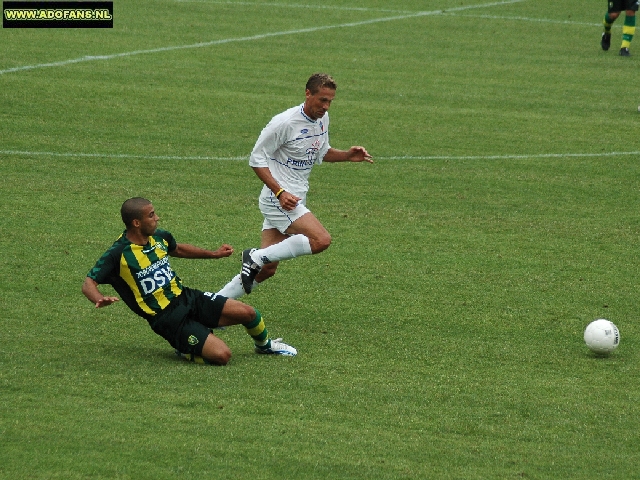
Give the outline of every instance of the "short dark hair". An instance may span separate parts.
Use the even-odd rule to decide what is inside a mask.
[[[142,208],[146,206],[151,204],[152,202],[147,199],[140,197],[136,197],[128,199],[124,202],[121,208],[121,216],[122,220],[127,228],[131,227],[134,219],[141,220],[142,214]]]
[[[330,75],[323,73],[314,73],[308,80],[306,84],[306,89],[310,91],[312,94],[316,94],[319,90],[321,88],[325,87],[333,90],[337,90],[337,86],[334,80]]]

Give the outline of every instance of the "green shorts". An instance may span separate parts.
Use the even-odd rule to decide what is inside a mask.
[[[174,299],[164,311],[149,321],[152,329],[169,342],[171,346],[183,353],[189,353],[194,355],[201,356],[203,346],[205,341],[212,329],[217,327],[224,305],[228,301],[226,297],[185,287],[180,295]]]
[[[639,11],[639,4],[638,0],[608,0],[608,13],[620,12],[630,10],[635,11]]]

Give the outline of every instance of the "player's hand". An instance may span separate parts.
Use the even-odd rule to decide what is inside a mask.
[[[348,150],[347,155],[351,162],[360,162],[365,161],[369,163],[373,163],[373,160],[371,156],[364,147],[360,146],[353,146]]]
[[[280,195],[278,200],[283,209],[290,211],[294,209],[298,204],[301,198],[286,191],[283,191]]]
[[[96,308],[100,308],[108,306],[120,300],[116,297],[103,297],[96,302],[95,305]]]
[[[216,256],[216,258],[222,258],[231,256],[233,254],[234,250],[232,246],[227,244],[224,244],[218,248],[215,252]]]

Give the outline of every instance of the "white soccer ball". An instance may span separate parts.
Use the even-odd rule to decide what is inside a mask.
[[[605,319],[599,319],[590,323],[586,328],[584,334],[584,340],[589,349],[598,354],[609,354],[618,347],[620,340],[620,334],[618,328],[611,322]]]

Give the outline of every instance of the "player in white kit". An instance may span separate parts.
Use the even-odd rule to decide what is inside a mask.
[[[274,275],[279,261],[322,252],[332,243],[330,234],[306,206],[306,196],[309,186],[308,180],[312,167],[323,162],[373,162],[372,158],[364,147],[354,146],[347,150],[338,150],[330,146],[328,134],[329,120],[328,110],[335,95],[336,83],[328,74],[316,73],[307,80],[304,103],[275,116],[262,131],[251,154],[249,164],[264,184],[259,199],[259,207],[264,217],[260,249],[243,250],[241,273],[235,277],[218,293],[229,298],[237,298],[252,291],[258,284]]]

